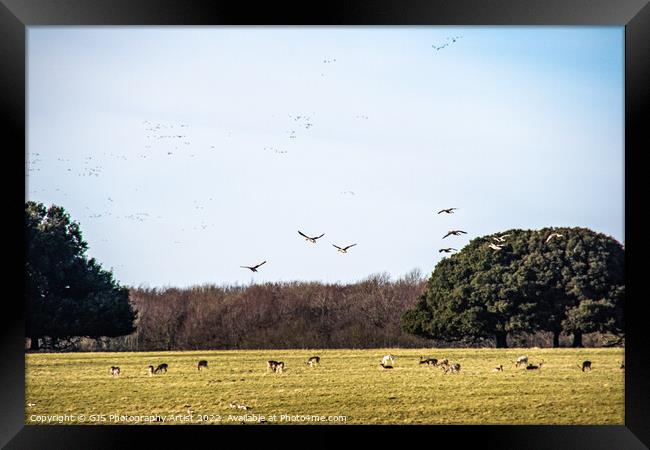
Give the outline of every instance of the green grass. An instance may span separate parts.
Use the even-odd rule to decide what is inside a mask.
[[[622,349],[381,349],[359,350],[276,350],[104,353],[26,354],[26,424],[35,424],[49,416],[69,415],[61,423],[77,425],[84,414],[83,423],[111,424],[150,423],[144,419],[154,415],[165,417],[165,424],[189,423],[232,424],[257,422],[258,416],[276,416],[276,423],[316,423],[312,421],[282,420],[282,415],[346,416],[345,421],[319,423],[377,424],[624,424],[624,371],[618,368],[625,355]],[[460,374],[444,374],[440,369],[418,365],[420,355],[461,363]],[[545,360],[541,371],[515,369],[514,359],[526,353],[534,364]],[[270,359],[285,361],[286,373],[267,373],[266,362]],[[393,370],[382,370],[378,365],[382,356],[388,353],[398,356]],[[146,368],[163,362],[169,363],[169,372],[148,377]],[[321,356],[321,366],[312,368],[305,365],[306,358],[316,354]],[[594,364],[591,372],[582,372],[578,365],[587,358]],[[210,368],[199,372],[196,366],[198,359],[208,359]],[[120,366],[122,374],[114,378],[108,373],[111,365]],[[230,408],[231,401],[253,407],[247,411]],[[491,372],[500,363],[505,367],[503,372]]]

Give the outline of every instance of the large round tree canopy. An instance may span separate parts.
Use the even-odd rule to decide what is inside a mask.
[[[405,330],[419,336],[442,340],[468,340],[495,338],[498,347],[506,347],[506,335],[511,332],[551,331],[556,337],[561,332],[572,333],[576,336],[595,331],[623,334],[624,274],[624,247],[609,236],[583,228],[545,228],[540,230],[526,230],[514,229],[474,239],[459,252],[439,262],[428,282],[426,291],[419,299],[415,307],[404,314],[403,323]]]

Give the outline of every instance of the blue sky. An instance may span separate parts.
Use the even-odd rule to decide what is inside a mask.
[[[428,275],[440,259],[440,247],[462,248],[474,237],[511,228],[533,229],[549,226],[585,226],[624,242],[624,28],[614,27],[28,27],[28,131],[26,198],[64,206],[80,224],[90,252],[123,283],[135,286],[173,286],[301,280],[353,282],[382,271],[396,278],[416,268]],[[315,246],[300,237],[297,230],[313,235],[326,234]],[[449,229],[465,229],[469,234],[441,239]],[[343,256],[331,245],[359,244]],[[268,261],[256,274],[238,266],[255,264]],[[461,208],[453,215],[435,214],[448,206]]]

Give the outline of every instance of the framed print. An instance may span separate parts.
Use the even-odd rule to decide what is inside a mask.
[[[123,448],[142,436],[150,443],[232,437],[274,446],[286,440],[330,439],[330,433],[355,434],[377,446],[407,436],[451,446],[479,438],[491,448],[644,448],[650,443],[648,427],[647,345],[638,278],[642,220],[634,218],[643,165],[637,161],[648,143],[641,116],[647,109],[649,7],[645,1],[428,1],[325,4],[311,10],[287,4],[255,7],[223,1],[1,1],[2,91],[8,174],[9,245],[21,257],[24,280],[4,318],[1,442],[8,448],[46,448],[55,441],[65,448]]]

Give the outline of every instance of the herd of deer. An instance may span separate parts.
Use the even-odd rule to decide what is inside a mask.
[[[451,364],[447,358],[440,360],[433,358],[426,358],[421,355],[419,365],[427,365],[441,368],[444,373],[459,373],[462,366],[458,363]],[[528,356],[519,356],[514,363],[517,368],[524,365],[526,370],[540,370],[544,362],[543,359],[537,366],[529,362]],[[267,363],[267,371],[278,373],[283,373],[285,369],[285,363],[281,361],[268,360]],[[379,365],[383,370],[394,369],[393,364],[397,358],[390,354],[384,356]],[[153,365],[148,366],[148,375],[152,376],[157,373],[167,372],[168,364],[163,363],[154,368]],[[312,356],[304,363],[311,367],[320,364],[320,356]],[[592,362],[586,359],[582,364],[577,366],[584,372],[592,369]],[[199,360],[196,367],[199,371],[204,368],[208,368],[208,360]],[[113,377],[120,375],[120,367],[116,366],[111,366],[110,372]],[[503,372],[503,364],[492,369],[492,372]],[[622,361],[619,369],[624,370],[626,365]]]

